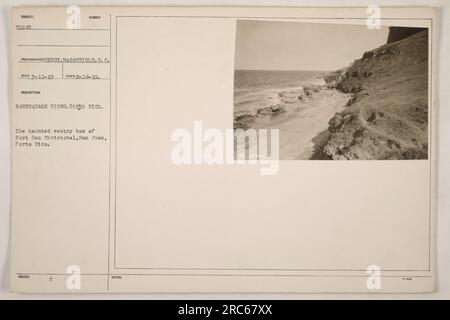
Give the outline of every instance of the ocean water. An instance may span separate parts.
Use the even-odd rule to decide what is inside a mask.
[[[317,85],[324,84],[323,76],[324,72],[320,71],[278,71],[256,70],[236,70],[234,77],[234,117],[246,114],[255,115],[258,109],[281,103],[298,102],[298,96],[302,90],[303,86],[311,84]]]

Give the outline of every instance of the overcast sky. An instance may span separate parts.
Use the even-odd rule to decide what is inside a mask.
[[[242,20],[237,22],[236,41],[236,52],[235,69],[262,70],[317,70],[324,71],[335,70],[348,65],[354,60],[361,57],[364,52],[375,48],[386,43],[389,28],[385,27],[378,30],[370,30],[364,25],[348,25],[313,23],[267,21],[248,21]]]

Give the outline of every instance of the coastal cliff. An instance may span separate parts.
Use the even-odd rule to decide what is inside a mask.
[[[315,145],[312,159],[426,159],[428,151],[428,30],[425,29],[396,41],[392,41],[400,34],[405,34],[396,30],[390,30],[396,34],[390,37],[390,42],[378,48],[367,52],[347,68],[328,74],[325,79],[329,86],[345,93],[353,94],[344,111],[335,114],[328,124],[328,129],[313,139]]]

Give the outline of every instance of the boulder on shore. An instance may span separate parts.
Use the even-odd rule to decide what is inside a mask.
[[[278,105],[274,105],[267,107],[257,109],[257,114],[262,115],[267,114],[271,114],[281,112],[286,112],[286,110],[284,106],[280,104],[276,104]]]

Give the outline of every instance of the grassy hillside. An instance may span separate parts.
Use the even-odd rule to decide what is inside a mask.
[[[362,58],[357,60],[346,70],[340,70],[330,75],[329,81],[340,91],[354,94],[347,107],[343,112],[338,113],[330,120],[328,130],[320,134],[315,140],[316,144],[315,153],[312,159],[426,159],[428,151],[428,31],[424,30],[399,41],[390,43],[365,53]]]

